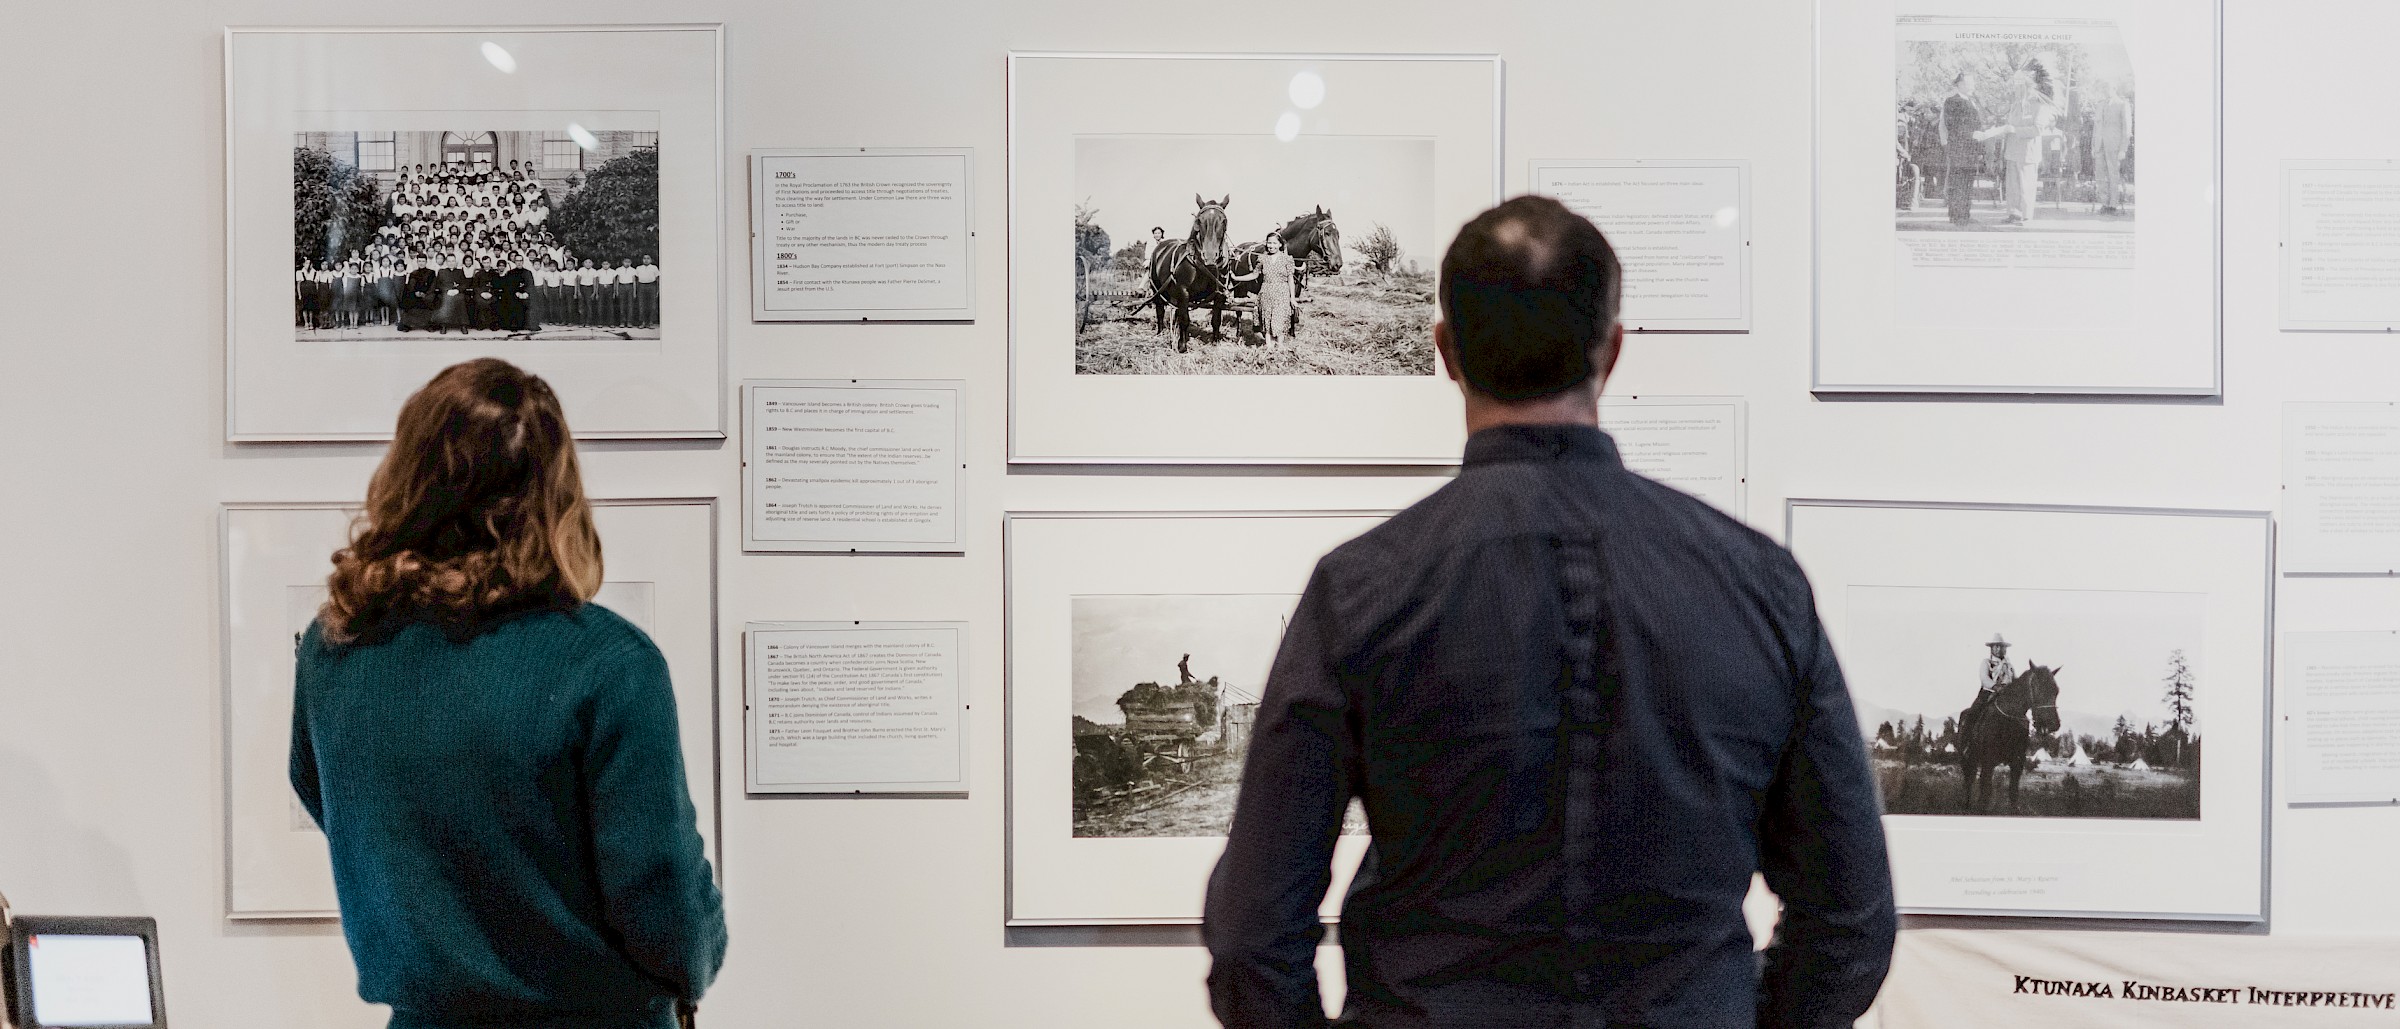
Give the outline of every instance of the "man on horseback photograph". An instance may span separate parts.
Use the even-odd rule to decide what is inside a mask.
[[[1972,707],[1978,709],[1986,706],[1994,691],[2016,677],[2016,670],[2006,656],[2010,646],[2001,634],[1995,633],[1987,643],[1988,652],[1982,664],[1979,691]]]

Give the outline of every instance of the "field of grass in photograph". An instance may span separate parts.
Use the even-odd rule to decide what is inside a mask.
[[[1204,307],[1191,310],[1192,335],[1186,352],[1177,352],[1174,308],[1167,308],[1164,332],[1155,331],[1153,310],[1147,303],[1135,309],[1131,299],[1094,299],[1090,323],[1078,334],[1075,353],[1077,374],[1155,375],[1433,375],[1435,358],[1430,330],[1435,308],[1426,289],[1400,279],[1389,285],[1322,278],[1310,279],[1299,309],[1301,325],[1296,337],[1270,343],[1260,335],[1250,297],[1227,305],[1221,338],[1209,335],[1211,311]],[[1088,286],[1098,294],[1144,293],[1147,279],[1130,273],[1111,271],[1092,275]]]
[[[1188,781],[1147,781],[1128,794],[1099,798],[1078,806],[1074,813],[1073,832],[1074,837],[1206,837],[1227,835],[1238,790],[1242,761],[1239,755],[1211,755],[1194,760]]]
[[[2017,809],[2009,809],[2007,768],[2000,765],[1986,781],[1997,782],[1995,802],[1979,803],[1977,814],[1992,816],[2157,819],[2197,819],[2201,814],[2198,776],[2182,771],[2138,770],[2101,765],[2070,769],[2052,761],[2027,770],[2019,788]],[[1895,758],[1879,757],[1873,760],[1886,814],[1965,815],[1965,790],[1960,768],[1956,761],[1941,763],[1918,762],[1907,765]]]

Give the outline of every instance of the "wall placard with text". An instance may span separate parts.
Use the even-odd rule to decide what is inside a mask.
[[[966,148],[820,148],[758,150],[751,154],[753,321],[974,321],[973,151]]]
[[[1554,198],[1593,222],[1606,234],[1623,268],[1621,323],[1628,332],[1747,332],[1751,328],[1749,162],[1740,160],[1534,160],[1529,169],[1529,190]]]
[[[2286,161],[2282,163],[2280,328],[2290,330],[2391,332],[2400,329],[2400,161]]]
[[[1745,401],[1737,397],[1603,395],[1600,402],[1600,427],[1609,434],[1626,468],[1697,497],[1736,519],[1747,521]]]
[[[745,632],[746,790],[752,794],[966,794],[968,787],[964,622],[843,622],[751,622]]]
[[[745,496],[742,539],[745,551],[926,553],[963,554],[964,446],[964,380],[842,380],[756,380],[743,383]]]
[[[2400,574],[2400,405],[2384,401],[2283,404],[2282,530],[2278,568],[2285,574]]]

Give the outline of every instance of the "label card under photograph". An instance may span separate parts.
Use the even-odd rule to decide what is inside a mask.
[[[1628,332],[1659,331],[1747,332],[1750,328],[1749,162],[1650,160],[1592,161],[1536,160],[1530,169],[1530,191],[1553,197],[1598,226],[1608,238],[1624,271],[1620,322]]]
[[[753,321],[974,321],[973,159],[971,149],[897,148],[763,149],[752,154]]]
[[[967,791],[965,659],[965,622],[753,622],[746,628],[747,791],[753,794],[792,793],[963,794]]]
[[[745,488],[743,540],[746,551],[963,553],[964,455],[963,380],[757,380],[743,383]]]

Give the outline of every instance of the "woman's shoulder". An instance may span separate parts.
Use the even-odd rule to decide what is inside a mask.
[[[579,650],[596,660],[615,661],[653,659],[660,653],[654,642],[642,628],[630,619],[602,604],[588,601],[572,608],[557,609],[536,615],[534,619],[547,624],[551,631],[573,637]]]

